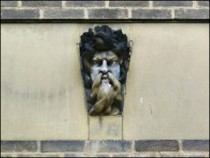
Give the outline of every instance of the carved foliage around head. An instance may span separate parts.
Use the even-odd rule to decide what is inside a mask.
[[[82,72],[84,83],[86,88],[90,89],[92,84],[92,82],[90,78],[90,74],[92,59],[95,53],[97,52],[104,51],[108,51],[108,50],[112,51],[120,58],[122,62],[120,65],[121,72],[120,73],[120,80],[119,80],[121,84],[125,84],[129,64],[130,54],[130,46],[126,35],[122,33],[122,30],[112,30],[109,26],[105,25],[101,25],[103,26],[97,26],[93,29],[89,29],[88,32],[86,32],[81,35],[80,48],[80,56],[82,63]]]

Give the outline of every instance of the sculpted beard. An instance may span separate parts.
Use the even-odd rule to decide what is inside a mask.
[[[108,25],[103,25],[101,26],[97,26],[93,29],[90,28],[87,32],[85,32],[81,35],[80,48],[80,58],[82,62],[81,66],[82,66],[81,72],[82,72],[85,90],[86,96],[88,114],[92,115],[121,115],[123,111],[123,99],[127,73],[129,63],[130,55],[130,44],[128,41],[127,36],[123,33],[121,29],[117,30],[112,30]]]
[[[109,72],[105,74],[101,73],[99,73],[94,82],[92,86],[91,94],[90,96],[92,100],[96,100],[95,104],[91,107],[89,111],[90,115],[95,115],[103,113],[105,115],[116,115],[120,113],[120,108],[122,101],[121,89],[121,85],[119,81],[116,79],[112,73]]]

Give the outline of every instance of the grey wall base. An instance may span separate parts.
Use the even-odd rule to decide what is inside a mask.
[[[209,157],[209,140],[138,140],[134,141],[122,140],[85,140],[87,141],[79,140],[71,140],[65,141],[57,140],[59,141],[53,140],[53,141],[49,140],[47,141],[1,141],[1,157],[35,157],[33,156],[40,157],[46,156],[55,157],[81,157],[86,156],[109,157],[118,157],[120,156],[125,157],[129,157],[131,156],[136,157],[140,156],[149,157],[149,156],[156,157],[176,157],[185,156],[189,157],[192,156],[205,157]]]

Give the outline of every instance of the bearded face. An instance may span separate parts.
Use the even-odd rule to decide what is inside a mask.
[[[80,47],[81,71],[83,77],[83,81],[85,90],[87,107],[88,113],[91,115],[118,115],[122,114],[123,108],[123,98],[125,90],[125,86],[130,56],[130,44],[128,41],[127,36],[123,33],[121,29],[115,30],[106,25],[97,26],[93,29],[91,28],[86,32],[83,33],[80,38],[81,40],[79,45]]]
[[[91,68],[90,72],[90,76],[93,84],[92,86],[91,93],[90,97],[92,101],[95,101],[94,105],[90,106],[89,113],[92,115],[96,115],[100,114],[107,115],[118,115],[120,112],[120,108],[122,100],[121,91],[121,85],[119,81],[120,75],[120,60],[113,51],[104,51],[102,52],[96,52],[94,56],[93,56]]]

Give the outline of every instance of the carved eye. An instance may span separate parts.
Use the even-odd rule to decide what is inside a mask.
[[[93,60],[93,65],[99,66],[103,63],[102,62],[101,60]]]
[[[118,62],[111,60],[109,61],[107,61],[107,65],[110,66],[112,66],[116,64]]]

